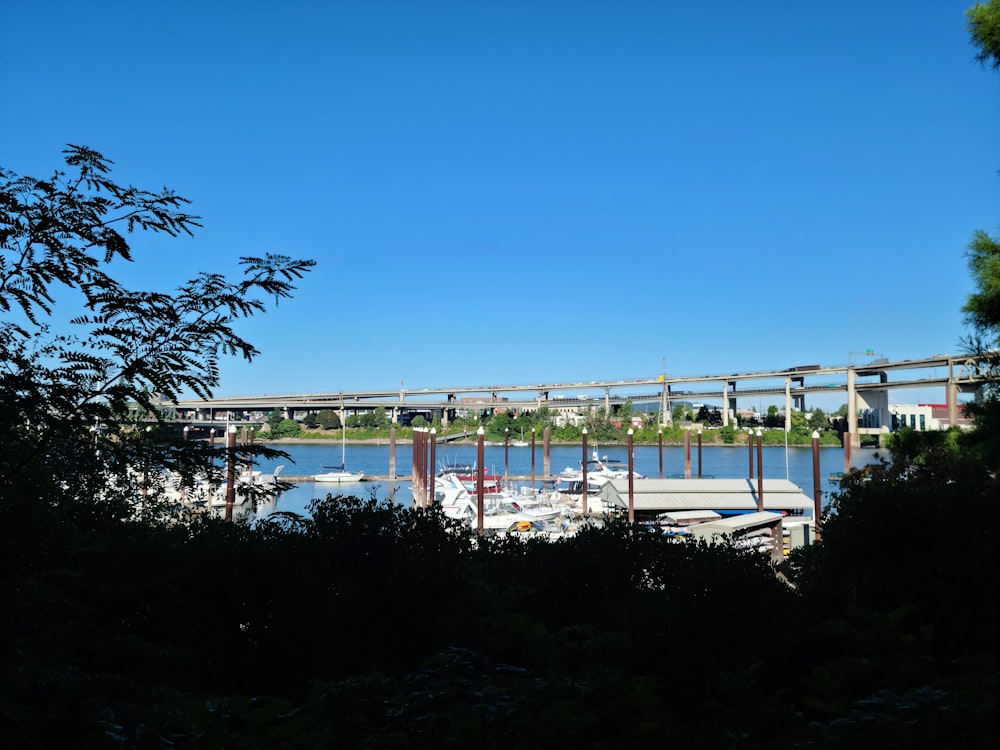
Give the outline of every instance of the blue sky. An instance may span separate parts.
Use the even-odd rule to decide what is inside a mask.
[[[972,0],[815,3],[638,1],[462,2],[17,2],[7,0],[0,31],[2,165],[18,173],[44,177],[57,167],[65,142],[90,145],[115,161],[117,179],[150,189],[166,185],[191,199],[205,226],[193,239],[133,238],[136,262],[119,273],[135,286],[169,290],[200,271],[235,272],[238,256],[278,252],[319,262],[290,301],[239,328],[263,352],[253,365],[227,360],[217,395],[296,393],[374,388],[607,380],[670,375],[742,372],[806,363],[838,364],[869,348],[893,360],[956,351],[964,330],[960,308],[971,287],[963,253],[974,229],[996,230],[1000,221],[1000,77],[974,62],[963,15]],[[943,394],[914,394],[894,401],[943,400]]]

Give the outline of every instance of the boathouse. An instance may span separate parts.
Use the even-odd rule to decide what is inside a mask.
[[[725,516],[749,513],[761,510],[801,517],[813,508],[813,500],[805,495],[800,488],[787,479],[762,479],[762,504],[758,504],[758,479],[669,479],[645,478],[632,480],[633,507],[637,521],[657,519],[665,513],[710,512]],[[600,497],[608,510],[629,510],[629,479],[613,479],[601,487]]]

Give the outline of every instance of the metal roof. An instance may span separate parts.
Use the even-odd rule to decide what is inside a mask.
[[[697,534],[718,533],[730,533],[772,523],[782,518],[780,514],[766,511],[746,514],[729,518],[716,520],[690,527],[692,532]]]
[[[677,523],[681,523],[695,521],[702,521],[713,520],[721,518],[719,514],[710,510],[698,510],[694,511],[670,511],[663,514],[660,518]]]
[[[748,479],[633,479],[633,505],[636,510],[645,511],[727,510],[742,510],[753,511],[757,510],[757,481]],[[808,510],[814,507],[813,500],[805,495],[799,487],[786,479],[765,479],[763,480],[764,510]],[[600,496],[606,504],[628,508],[629,479],[620,479],[607,482],[601,489]]]

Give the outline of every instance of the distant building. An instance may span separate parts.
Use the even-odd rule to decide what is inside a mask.
[[[926,431],[947,430],[950,426],[947,404],[922,404],[912,405],[897,404],[889,406],[892,415],[893,429],[907,427],[919,431]],[[966,429],[970,429],[972,425],[960,404],[958,412],[957,426]]]
[[[586,416],[572,412],[562,412],[553,415],[553,421],[556,427],[568,425],[581,426],[586,423]]]

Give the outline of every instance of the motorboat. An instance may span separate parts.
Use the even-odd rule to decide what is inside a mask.
[[[600,457],[597,450],[594,450],[591,457],[587,462],[587,475],[588,485],[593,484],[602,485],[612,479],[626,479],[629,475],[629,470],[627,462],[616,459],[611,459],[606,456]],[[581,464],[581,468],[568,467],[559,474],[559,479],[570,481],[583,481],[583,469]],[[645,476],[633,470],[631,474],[634,479],[641,479]]]
[[[538,525],[550,524],[565,513],[562,509],[543,502],[528,493],[518,494],[505,489],[483,499],[483,529],[493,532],[505,532],[520,522],[527,522],[537,529]],[[435,501],[449,518],[461,519],[473,527],[477,527],[479,522],[479,505],[474,489],[471,493],[462,478],[455,474],[446,474],[435,479]]]

